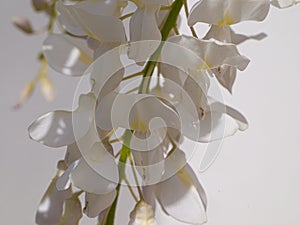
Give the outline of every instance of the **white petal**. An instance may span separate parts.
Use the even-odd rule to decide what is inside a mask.
[[[270,0],[212,0],[201,0],[194,5],[191,10],[188,20],[188,25],[191,26],[198,22],[202,22],[215,25],[222,26],[226,26],[234,24],[239,22],[248,20],[261,21],[265,19],[269,11],[270,5]]]
[[[232,92],[232,88],[236,78],[237,70],[236,68],[228,66],[222,66],[217,69],[214,69],[213,72],[216,76],[216,77],[221,85],[227,89],[231,94]]]
[[[33,123],[32,123],[28,129],[30,138],[47,146],[54,147],[60,147],[71,144],[75,142],[75,138],[73,133],[72,118],[72,113],[67,111],[55,111],[46,114],[40,117]]]
[[[213,39],[226,43],[232,43],[236,45],[250,39],[260,40],[267,36],[265,33],[261,33],[256,35],[250,36],[240,34],[236,34],[229,26],[224,27],[220,27],[215,25],[212,25],[210,29],[204,38],[206,40]],[[216,76],[216,77],[222,86],[226,88],[231,94],[232,92],[232,88],[236,77],[237,71],[235,67],[223,65],[215,69],[212,69],[212,71]]]
[[[72,34],[76,36],[85,36],[87,35],[85,31],[81,28],[80,24],[75,19],[70,11],[64,4],[63,1],[59,0],[56,5],[56,8],[59,14],[58,17],[59,24],[61,25],[63,29]]]
[[[72,164],[75,161],[81,158],[81,156],[82,156],[80,151],[76,143],[74,143],[72,144],[67,146],[67,148],[64,160],[65,162],[68,166]]]
[[[95,56],[98,57],[89,69],[88,68],[87,74],[90,73],[90,79],[93,86],[92,90],[96,97],[97,95],[99,102],[102,98],[102,97],[108,94],[119,86],[123,78],[124,72],[124,67],[120,59],[120,53],[122,50],[122,46],[115,48],[111,49],[113,50],[108,51],[113,45],[100,45],[96,51]]]
[[[55,70],[66,75],[76,76],[80,76],[84,74],[84,72],[93,61],[93,52],[88,48],[87,43],[85,39],[77,38],[62,34],[52,34],[48,36],[43,45],[43,52],[50,66]]]
[[[215,102],[210,105],[210,111],[206,112],[204,119],[200,121],[201,135],[200,142],[209,142],[221,139],[230,136],[234,135],[238,130],[243,131],[247,129],[248,125],[247,121],[243,115],[234,109],[230,107],[219,102]]]
[[[82,217],[82,212],[81,203],[77,195],[75,194],[70,198],[68,198],[65,202],[63,215],[59,224],[62,225],[78,225],[79,223],[79,221]]]
[[[83,9],[90,13],[94,14],[98,14],[110,16],[114,16],[119,17],[121,13],[121,10],[127,5],[127,1],[125,0],[108,0],[102,1],[104,0],[99,1],[91,0],[85,0],[87,1],[83,1],[76,4],[76,7]]]
[[[248,123],[245,117],[239,112],[233,108],[227,105],[225,105],[225,108],[224,107],[224,105],[222,103],[216,102],[213,107],[217,107],[221,108],[225,109],[225,111],[226,114],[234,119],[238,124],[238,129],[242,131],[246,130],[248,127]]]
[[[83,160],[81,160],[76,168],[72,171],[71,176],[71,180],[73,185],[85,191],[97,194],[104,194],[112,191],[116,186],[114,183],[106,179],[100,175],[95,171]]]
[[[240,70],[244,70],[247,66],[250,60],[241,55],[238,51],[237,47],[233,44],[225,43],[213,40],[201,40],[188,36],[183,35],[179,36],[175,36],[168,39],[169,42],[174,43],[182,47],[181,57],[175,57],[174,53],[168,48],[162,50],[162,58],[172,65],[177,65],[185,71],[195,70],[198,71],[211,69],[216,68],[222,65],[227,65],[235,67]]]
[[[61,176],[57,179],[56,186],[57,190],[61,191],[65,190],[69,189],[71,184],[70,175],[74,168],[78,165],[79,161],[77,160],[78,161],[73,162]]]
[[[146,202],[151,205],[154,211],[155,211],[156,205],[154,193],[155,187],[154,185],[151,185],[147,186],[142,186],[142,191],[143,197]]]
[[[63,209],[63,205],[65,200],[70,197],[72,193],[71,189],[69,189],[62,191],[58,191],[56,187],[57,177],[52,180],[52,181],[49,186],[41,201],[36,214],[35,220],[37,225],[49,225],[58,224],[62,215]]]
[[[206,76],[208,75],[204,74],[198,74],[197,81],[195,81],[189,77],[184,81],[183,87],[177,87],[178,96],[171,100],[173,106],[178,114],[181,121],[182,126],[180,131],[182,135],[196,141],[199,139],[201,132],[200,133],[201,127],[198,122],[200,118],[201,120],[203,110],[207,107],[207,98],[206,93],[209,86],[209,81]],[[164,88],[165,93],[169,93],[169,88],[168,86]],[[165,84],[168,84],[167,79]],[[174,88],[176,90],[175,86]]]
[[[159,5],[166,6],[170,5],[170,1],[166,0],[141,0],[141,2],[145,5],[150,4],[155,5]]]
[[[85,199],[86,203],[86,205],[84,209],[84,213],[89,217],[93,218],[97,216],[106,209],[112,204],[116,196],[116,191],[114,190],[106,194],[99,195],[90,193],[86,193]]]
[[[157,24],[156,15],[159,9],[159,5],[147,5],[144,7],[137,9],[131,18],[129,26],[130,30],[130,39],[132,42],[139,41],[152,40],[156,40],[161,41],[161,33]],[[137,44],[130,46],[128,55],[130,59],[134,59],[138,62],[141,62],[155,51],[159,45],[159,42],[148,42],[149,48],[145,43]],[[148,48],[145,53],[145,45]]]
[[[48,113],[40,117],[34,122],[30,125],[28,129],[30,138],[47,146],[52,147],[60,147],[72,144],[76,141],[75,140],[73,122],[76,122],[77,126],[76,128],[80,127],[82,129],[76,131],[76,137],[78,138],[82,137],[87,133],[90,128],[92,121],[92,115],[94,114],[92,106],[95,104],[95,98],[92,93],[85,95],[81,95],[79,101],[79,105],[77,109],[73,112],[67,111],[60,111],[60,110]]]
[[[204,190],[190,166],[188,164],[171,178],[156,185],[155,193],[158,200],[163,209],[167,214],[180,221],[191,224],[202,224],[206,222],[206,212],[207,203],[206,196]]]
[[[75,169],[71,173],[71,179],[73,184],[79,188],[88,192],[96,194],[105,194],[110,192],[114,190],[119,180],[118,173],[118,169],[113,157],[109,154],[101,143],[95,143],[93,147],[85,157],[79,161],[79,163]]]
[[[138,8],[133,15],[130,20],[130,37],[131,41],[150,40],[161,40],[161,35],[160,31],[156,22],[156,13],[159,9],[159,6],[151,5],[142,8]]]
[[[137,146],[132,147],[133,142],[131,142],[131,148],[132,148],[131,152],[133,156],[135,167],[139,174],[142,178],[142,185],[151,185],[156,183],[160,181],[164,171],[164,157],[162,147],[161,145],[157,146],[155,149],[151,149],[151,146],[149,146],[148,151],[145,149],[138,151],[139,150],[134,150]],[[144,141],[147,142],[146,138]],[[141,135],[140,138],[142,138]]]
[[[105,130],[109,130],[120,127],[128,129],[132,129],[138,131],[145,131],[148,129],[157,129],[163,127],[167,127],[180,128],[179,119],[175,111],[166,105],[164,103],[154,96],[145,94],[129,94],[113,93],[108,95],[102,100],[98,106],[97,113],[100,117],[98,119],[97,124],[100,128]],[[157,124],[158,120],[159,120],[165,123]]]
[[[80,28],[88,35],[93,38],[100,41],[115,42],[122,43],[126,41],[125,31],[121,19],[120,21],[117,17],[98,14],[94,14],[90,13],[85,10],[80,8],[75,5],[64,5],[63,3],[59,3],[59,7],[62,12],[62,15],[68,15],[68,22],[72,23],[76,26]]]
[[[212,25],[208,32],[203,39],[207,40],[211,39],[215,39],[222,42],[228,43],[232,43],[236,45],[240,44],[247,40],[253,39],[254,40],[261,40],[267,36],[265,33],[261,33],[254,35],[249,35],[251,36],[241,34],[237,34],[232,30],[230,26],[221,27],[214,25]]]
[[[271,0],[271,4],[276,7],[279,8],[285,8],[290,7],[299,3],[300,3],[300,0]]]
[[[202,71],[195,74],[191,74],[185,81],[183,86],[184,90],[188,95],[188,97],[190,97],[194,104],[197,109],[202,108],[206,108],[207,102],[207,95],[210,85],[210,80],[206,71]],[[181,93],[181,97],[183,97],[183,93]],[[185,102],[182,103],[185,104]]]

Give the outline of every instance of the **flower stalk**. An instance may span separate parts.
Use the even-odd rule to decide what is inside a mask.
[[[117,204],[120,192],[121,182],[125,176],[125,165],[128,158],[130,154],[130,143],[132,135],[132,130],[126,130],[124,136],[124,142],[121,151],[119,161],[119,167],[120,181],[116,189],[117,193],[116,197],[108,212],[104,225],[114,225],[114,221],[116,209]],[[162,37],[162,41],[167,41],[166,40],[169,34],[172,29],[176,24],[177,19],[181,9],[183,5],[183,0],[175,0],[171,7],[171,9],[165,22],[161,30]],[[150,58],[145,67],[144,72],[143,79],[141,84],[139,88],[139,93],[146,93],[149,91],[150,79],[149,79],[152,75],[161,51],[163,44],[163,42],[153,54]]]

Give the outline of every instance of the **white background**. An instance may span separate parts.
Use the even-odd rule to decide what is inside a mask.
[[[263,23],[246,22],[234,27],[236,31],[252,34],[256,34],[262,31],[267,33],[268,37],[262,41],[249,41],[239,46],[241,53],[249,57],[251,62],[247,70],[239,74],[232,96],[226,95],[227,102],[245,114],[249,120],[250,129],[225,140],[220,155],[212,166],[199,176],[207,192],[209,204],[208,211],[208,225],[300,225],[300,146],[299,142],[300,110],[299,102],[300,90],[299,64],[300,54],[300,5],[289,9],[281,10],[272,8],[268,17]],[[1,65],[0,110],[1,116],[0,143],[0,224],[33,225],[35,210],[46,188],[54,174],[56,162],[64,156],[64,150],[51,149],[29,140],[27,132],[28,125],[38,116],[55,109],[71,109],[74,89],[78,80],[49,72],[57,90],[57,97],[53,103],[45,103],[38,89],[32,99],[20,111],[15,112],[11,109],[25,83],[34,76],[38,69],[36,57],[44,37],[26,37],[11,26],[10,20],[13,15],[27,16],[34,19],[34,25],[41,26],[45,23],[42,15],[34,15],[30,7],[29,0],[12,0],[2,3],[0,18],[1,36],[0,61]],[[123,225],[127,218],[124,211],[118,218],[118,224]],[[96,224],[86,219],[84,224]],[[176,224],[169,221],[161,224]]]

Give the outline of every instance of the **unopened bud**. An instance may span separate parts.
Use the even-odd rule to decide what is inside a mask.
[[[20,99],[20,103],[21,101],[22,103],[26,101],[32,94],[35,87],[35,83],[34,81],[30,81],[24,88],[21,93]]]
[[[41,90],[44,96],[47,101],[52,101],[54,99],[55,95],[54,87],[52,82],[47,75],[44,75],[40,77],[39,82],[40,80]]]
[[[32,0],[32,4],[33,8],[37,11],[43,11],[47,9],[49,5],[48,4],[49,0]]]
[[[19,29],[25,33],[30,34],[32,34],[34,31],[30,22],[27,18],[18,17],[14,17],[12,20],[12,23]]]
[[[17,110],[22,107],[22,106],[29,98],[32,94],[35,88],[35,81],[30,81],[23,89],[20,96],[19,101],[16,103],[17,104],[12,107],[16,110]]]
[[[141,201],[137,203],[134,209],[130,214],[130,220],[129,225],[146,225],[144,224],[151,225],[157,225],[157,223],[154,218],[154,214],[152,206],[148,204],[144,201]]]

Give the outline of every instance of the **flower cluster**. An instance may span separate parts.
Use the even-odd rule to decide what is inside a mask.
[[[237,45],[249,39],[263,39],[265,34],[250,36],[235,33],[230,25],[246,21],[263,21],[268,14],[271,5],[280,8],[290,7],[300,1],[292,0],[200,0],[189,11],[188,0],[92,0],[76,1],[58,0],[53,2],[56,11],[55,16],[60,32],[48,34],[43,46],[43,57],[54,70],[69,76],[82,76],[82,83],[87,83],[88,88],[79,86],[73,111],[53,111],[40,117],[29,126],[29,134],[32,139],[50,147],[58,148],[66,146],[66,157],[57,164],[57,172],[42,200],[36,215],[36,223],[40,225],[67,224],[74,225],[79,223],[83,212],[89,217],[98,217],[98,224],[113,225],[117,206],[125,207],[119,200],[120,188],[127,187],[136,203],[127,219],[131,225],[158,224],[154,214],[158,203],[163,212],[177,220],[187,224],[201,224],[206,223],[207,197],[196,173],[188,163],[193,154],[197,154],[198,143],[204,144],[207,149],[208,166],[214,157],[210,151],[217,152],[218,145],[209,145],[248,128],[248,122],[242,114],[222,101],[222,89],[231,93],[238,71],[244,71],[251,60],[240,54]],[[180,34],[179,24],[183,21],[180,13],[183,9],[191,35]],[[209,29],[203,37],[199,37],[197,30],[193,26],[198,23],[209,24]],[[48,5],[49,0],[34,1],[36,6]],[[17,23],[24,31],[29,29],[28,23]],[[85,205],[82,210],[80,194],[85,194]]]

